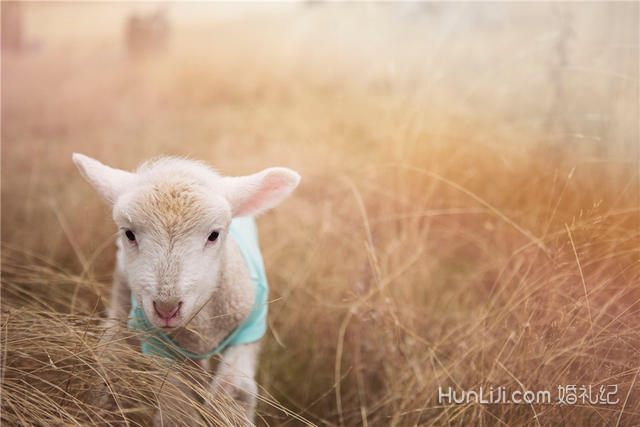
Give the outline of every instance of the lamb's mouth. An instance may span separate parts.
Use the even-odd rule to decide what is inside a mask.
[[[153,307],[154,311],[153,315],[156,326],[163,329],[171,329],[179,326],[182,321],[182,310],[183,302],[181,301],[173,307],[169,306],[167,309],[166,305],[161,306],[159,302],[153,301]]]
[[[157,319],[155,323],[157,327],[158,327],[163,330],[172,330],[176,329],[180,327],[182,322],[181,319],[173,318],[171,319]]]

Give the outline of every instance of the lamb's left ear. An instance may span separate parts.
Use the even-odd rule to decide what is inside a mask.
[[[90,157],[77,153],[73,153],[72,158],[73,162],[75,163],[81,174],[107,202],[112,205],[123,191],[133,183],[135,175],[132,173],[109,167]]]
[[[255,174],[239,177],[222,177],[223,191],[231,206],[233,217],[256,215],[276,206],[288,196],[297,186],[300,180],[300,175],[291,169],[279,167],[265,169]]]

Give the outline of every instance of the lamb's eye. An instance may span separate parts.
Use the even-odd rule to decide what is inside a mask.
[[[219,235],[219,232],[217,231],[212,231],[208,238],[209,243],[210,242],[215,242],[217,239]]]
[[[126,230],[125,234],[129,241],[133,241],[132,242],[136,240],[135,234],[130,230]]]

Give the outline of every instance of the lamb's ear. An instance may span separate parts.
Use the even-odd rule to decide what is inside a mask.
[[[112,168],[105,165],[96,160],[81,154],[73,153],[72,158],[80,173],[109,204],[113,204],[119,195],[133,182],[134,174],[121,170]]]
[[[244,216],[251,216],[256,215],[276,206],[288,196],[296,187],[300,180],[300,175],[291,169],[279,167],[265,169],[255,174],[239,177],[226,177],[222,178],[222,182],[225,195],[231,206],[233,217]]]

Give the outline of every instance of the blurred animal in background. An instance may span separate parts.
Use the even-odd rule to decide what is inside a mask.
[[[130,15],[127,21],[125,31],[125,39],[126,47],[131,57],[138,58],[161,53],[167,51],[170,32],[170,27],[166,9],[164,8],[158,8],[154,12],[145,14],[134,14]]]
[[[1,1],[1,42],[2,50],[5,51],[20,52],[24,46],[23,9],[21,2],[15,1]]]

